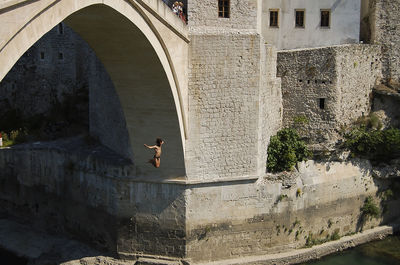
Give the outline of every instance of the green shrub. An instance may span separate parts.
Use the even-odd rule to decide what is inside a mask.
[[[340,229],[335,229],[334,233],[330,236],[330,239],[331,241],[338,240],[340,239],[339,230]]]
[[[9,131],[9,133],[1,132],[3,141],[3,147],[6,147],[21,143],[25,142],[27,139],[27,134],[25,129],[19,128],[21,129]]]
[[[271,137],[270,143],[268,147],[268,156],[267,167],[268,171],[273,172],[289,171],[293,169],[298,162],[306,160],[311,154],[308,150],[304,142],[300,138],[297,132],[294,129],[286,128],[279,131],[276,135]]]
[[[379,208],[375,203],[372,197],[373,196],[368,196],[365,200],[363,206],[361,207],[361,211],[364,217],[373,217],[377,218],[380,216],[380,212]]]
[[[344,145],[352,152],[353,156],[357,156],[367,158],[378,162],[385,161],[398,157],[400,153],[400,130],[393,128],[381,131],[377,130],[369,131],[364,127],[362,127],[353,130],[345,136],[346,140]]]

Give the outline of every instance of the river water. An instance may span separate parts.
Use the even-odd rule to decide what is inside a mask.
[[[393,236],[381,241],[378,241],[366,244],[347,251],[341,252],[337,254],[328,256],[318,261],[306,263],[301,265],[400,265],[400,236]],[[6,251],[0,249],[0,264],[15,265],[23,265],[27,264],[27,260],[19,258]]]
[[[400,265],[400,236],[393,236],[381,241],[372,242],[355,248],[347,251],[325,257],[318,261],[306,263],[301,265]]]

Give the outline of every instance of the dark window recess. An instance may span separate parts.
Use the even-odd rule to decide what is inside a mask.
[[[228,0],[218,0],[218,16],[222,18],[229,18],[230,16],[230,1]]]
[[[304,28],[304,24],[305,12],[304,10],[296,10],[295,13],[295,25],[296,27],[300,27]]]
[[[325,98],[320,98],[319,101],[319,108],[321,109],[325,109]]]
[[[276,11],[270,11],[270,27],[278,27],[278,11],[274,10]]]
[[[330,27],[330,11],[326,10],[321,10],[321,27]]]
[[[59,60],[63,60],[64,58],[64,56],[62,52],[58,53],[58,58]]]
[[[40,52],[40,59],[43,60],[45,59],[45,55],[44,52]]]

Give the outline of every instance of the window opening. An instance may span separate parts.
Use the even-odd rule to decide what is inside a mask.
[[[63,60],[64,58],[63,53],[61,52],[58,53],[58,58],[59,60]]]
[[[230,1],[228,0],[218,0],[218,16],[222,18],[229,18],[230,16],[229,12],[230,6]]]
[[[63,25],[64,24],[60,23],[58,25],[58,32],[61,36],[64,32],[64,30]]]
[[[295,26],[298,27],[304,28],[305,12],[304,10],[295,10]]]
[[[330,27],[330,10],[321,10],[321,22],[320,26],[323,27]]]
[[[319,101],[319,108],[321,109],[325,109],[325,98],[320,98]]]
[[[277,10],[270,10],[270,27],[278,27],[279,11]]]
[[[40,59],[43,60],[45,59],[45,53],[44,52],[40,52]]]

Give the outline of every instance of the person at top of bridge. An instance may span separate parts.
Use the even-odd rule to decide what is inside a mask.
[[[155,153],[152,160],[151,158],[148,162],[152,164],[154,167],[159,168],[160,166],[160,159],[162,151],[162,150],[161,146],[165,143],[164,142],[161,138],[157,138],[156,141],[156,145],[152,146],[150,146],[146,144],[144,144],[144,146],[150,149],[154,149]]]
[[[183,8],[184,6],[183,2],[181,2],[175,1],[173,5],[172,4],[172,9],[173,13],[177,15],[182,21],[186,23],[186,19]]]
[[[172,6],[172,10],[174,14],[179,15],[179,11],[180,7],[178,0],[177,2],[176,0]]]

